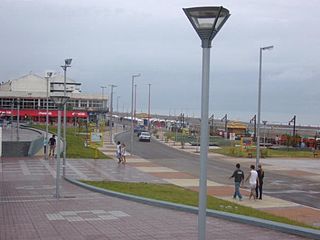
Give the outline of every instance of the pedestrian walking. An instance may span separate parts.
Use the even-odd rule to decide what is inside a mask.
[[[121,159],[123,164],[126,164],[126,158],[127,154],[126,149],[126,145],[123,143],[122,142],[121,149],[121,155],[122,159]]]
[[[250,171],[248,177],[246,179],[246,183],[249,179],[250,191],[249,200],[251,200],[251,197],[253,197],[255,201],[256,199],[256,187],[258,183],[259,185],[258,178],[258,174],[256,170],[255,171],[255,166],[253,165],[250,166]]]
[[[262,200],[262,191],[263,185],[264,171],[261,164],[259,164],[258,167],[257,171],[258,175],[258,185],[256,187],[256,198],[260,198],[258,199]]]
[[[56,143],[55,135],[51,135],[53,136],[49,139],[49,158],[50,156],[54,157],[55,153]]]
[[[119,140],[117,143],[116,149],[117,147],[116,152],[116,156],[118,159],[118,163],[121,163],[122,159],[121,152],[121,144]]]
[[[242,170],[240,169],[240,165],[238,162],[236,165],[236,169],[233,173],[229,178],[229,179],[234,178],[235,190],[233,197],[235,200],[238,195],[238,197],[240,201],[242,200],[242,196],[240,192],[240,185],[243,184],[244,178],[244,174]]]

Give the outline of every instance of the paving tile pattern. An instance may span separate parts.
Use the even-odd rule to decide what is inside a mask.
[[[53,160],[47,161],[47,165],[42,160],[22,159],[2,159],[2,165],[0,191],[0,240],[18,239],[29,240],[68,240],[103,239],[122,240],[126,239],[147,240],[153,239],[164,240],[182,240],[197,239],[197,215],[155,207],[110,197],[91,192],[61,180],[61,198],[58,200],[53,197],[55,190],[55,164]],[[100,161],[68,160],[69,164],[75,169],[67,168],[67,174],[78,176],[85,176],[97,179],[107,179],[111,176],[117,180],[128,179],[148,181],[163,181],[157,177],[146,174],[128,166],[120,166],[114,161]],[[270,230],[213,218],[207,218],[207,239],[304,239],[299,237]]]

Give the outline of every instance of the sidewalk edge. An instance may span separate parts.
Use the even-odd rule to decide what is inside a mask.
[[[297,235],[308,238],[320,240],[320,230],[310,229],[302,227],[281,223],[261,219],[257,218],[240,215],[213,210],[207,210],[207,216],[223,219],[250,225],[262,227],[286,233]],[[180,204],[171,203],[164,201],[150,199],[136,196],[103,189],[92,186],[81,182],[77,180],[71,179],[66,177],[65,180],[71,183],[89,190],[100,193],[106,195],[123,199],[137,202],[153,206],[161,207],[165,208],[197,214],[199,208]]]

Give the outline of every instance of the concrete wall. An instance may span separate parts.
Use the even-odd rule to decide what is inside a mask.
[[[19,142],[11,141],[9,142],[3,142],[2,145],[2,156],[5,157],[19,157],[28,156],[28,153],[30,145],[31,142],[25,142],[27,141],[21,142],[21,141]]]

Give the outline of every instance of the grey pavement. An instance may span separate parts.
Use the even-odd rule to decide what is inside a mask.
[[[31,141],[38,138],[38,137],[42,136],[42,134],[36,131],[34,131],[29,129],[19,128],[19,140],[22,141]],[[7,126],[9,127],[3,127],[2,130],[2,141],[17,141],[17,129],[14,124],[11,128],[11,125]]]
[[[47,161],[42,158],[16,158],[6,159],[2,158],[0,166],[1,181],[0,190],[0,240],[16,239],[37,240],[78,239],[111,239],[115,240],[128,239],[156,239],[160,240],[177,239],[197,239],[197,216],[193,214],[160,208],[111,197],[89,191],[67,182],[61,179],[61,193],[62,197],[58,200],[53,197],[55,190],[55,160],[51,159]],[[163,180],[128,165],[119,165],[113,160],[68,160],[67,169],[67,176],[78,179],[97,179],[128,181],[162,182]],[[208,217],[207,222],[207,239],[304,239],[296,236],[249,225]]]

